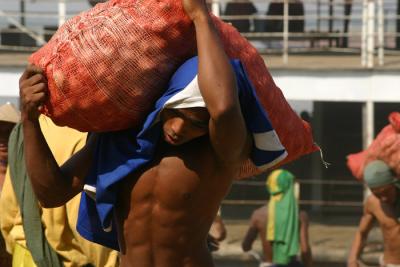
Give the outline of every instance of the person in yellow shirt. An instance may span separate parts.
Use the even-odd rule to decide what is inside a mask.
[[[20,121],[20,113],[17,109],[13,104],[7,102],[0,106],[0,193],[3,186],[4,181],[7,167],[8,163],[8,142],[10,134],[15,125]],[[0,235],[0,267],[6,267],[11,265],[11,259],[10,255],[6,251],[4,241]]]
[[[41,208],[33,193],[29,180],[24,178],[25,163],[21,152],[23,145],[21,124],[17,124],[10,137],[9,148],[9,165],[0,199],[0,227],[6,243],[7,251],[13,255],[13,266],[18,267],[25,266],[51,267],[62,266],[69,267],[88,266],[111,267],[118,266],[118,252],[90,242],[82,238],[76,231],[76,224],[80,198],[79,194],[63,206],[49,209]],[[87,134],[65,127],[56,127],[52,121],[44,116],[40,116],[40,126],[46,140],[57,161],[60,165],[85,145]]]
[[[8,159],[8,140],[11,132],[14,127],[20,120],[20,113],[13,104],[8,102],[0,106],[0,192],[4,181]]]

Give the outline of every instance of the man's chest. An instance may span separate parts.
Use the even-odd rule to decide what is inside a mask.
[[[400,232],[400,223],[397,215],[396,214],[395,207],[383,203],[376,208],[374,214],[383,230],[389,230],[396,229]]]
[[[175,147],[167,146],[158,151],[155,160],[141,172],[133,189],[132,194],[135,203],[140,203],[144,201],[156,201],[173,208],[181,208],[189,206],[205,197],[209,197],[211,193],[218,195],[222,192],[225,193],[225,189],[230,183],[232,176],[227,173],[223,167],[220,166],[210,145],[203,140],[197,140],[200,142],[193,142],[183,145]]]

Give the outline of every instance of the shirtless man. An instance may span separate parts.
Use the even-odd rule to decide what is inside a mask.
[[[246,128],[239,104],[234,74],[213,25],[203,0],[183,0],[184,9],[195,25],[199,62],[198,78],[200,90],[207,108],[196,108],[172,110],[166,109],[161,115],[165,141],[158,146],[155,159],[139,171],[131,174],[124,180],[117,207],[117,218],[119,243],[121,251],[121,266],[158,267],[207,267],[214,266],[206,241],[208,232],[222,200],[226,194],[243,161],[248,158],[250,148],[252,143]],[[64,165],[59,167],[52,156],[43,138],[38,122],[38,108],[46,98],[47,83],[45,78],[37,67],[29,66],[20,79],[20,91],[22,107],[22,120],[24,128],[25,151],[27,167],[36,195],[44,207],[53,207],[61,205],[81,191],[93,156],[93,144],[96,138],[95,133],[88,141],[87,145]]]
[[[366,198],[364,206],[364,214],[361,218],[358,231],[356,233],[348,259],[347,267],[356,267],[360,266],[358,260],[367,239],[369,233],[373,226],[375,219],[379,224],[383,235],[384,245],[384,252],[383,257],[380,263],[382,267],[400,267],[400,225],[399,221],[400,213],[400,184],[398,179],[394,177],[388,165],[382,161],[376,160],[368,164],[364,171],[364,180],[373,193]]]
[[[250,251],[254,242],[258,236],[260,239],[262,245],[263,255],[263,262],[258,266],[263,267],[290,266],[295,267],[299,267],[303,266],[308,267],[312,267],[312,254],[308,234],[309,219],[306,212],[302,211],[298,212],[299,228],[299,239],[300,243],[301,263],[294,256],[292,259],[287,265],[274,264],[273,257],[273,245],[271,240],[267,240],[267,235],[268,213],[268,204],[253,211],[250,221],[249,227],[242,243],[242,248],[244,252]],[[294,193],[292,198],[295,198]]]
[[[266,227],[267,223],[268,209],[267,205],[264,205],[253,212],[250,221],[250,225],[244,239],[242,243],[242,249],[246,252],[252,250],[252,245],[258,235],[262,243],[263,254],[263,258],[264,262],[272,262],[272,255],[273,257],[271,242],[266,239]],[[307,267],[312,266],[311,263],[312,262],[311,249],[308,240],[308,227],[309,221],[307,213],[303,211],[299,212],[300,226],[300,241],[301,257],[303,264]],[[296,261],[295,261],[290,266],[303,266]]]

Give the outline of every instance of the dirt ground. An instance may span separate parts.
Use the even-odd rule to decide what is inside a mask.
[[[309,233],[315,267],[334,267],[345,266],[346,259],[355,233],[357,229],[356,222],[351,226],[340,226],[331,224],[313,223],[310,224]],[[219,251],[213,253],[218,267],[248,267],[259,266],[254,257],[246,253],[243,253],[241,249],[241,243],[248,227],[245,222],[237,223],[227,223],[226,224],[228,234],[226,240],[221,243]],[[377,266],[379,256],[382,249],[381,242],[381,237],[379,227],[371,231],[369,238],[369,245],[364,251],[363,258],[369,266]],[[260,254],[261,252],[261,243],[257,240],[253,246],[253,250]]]

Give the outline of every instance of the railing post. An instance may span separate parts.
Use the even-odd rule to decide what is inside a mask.
[[[320,32],[321,26],[321,4],[320,0],[317,0],[317,26],[316,25],[317,29],[317,32]]]
[[[25,26],[25,0],[20,0],[20,13],[21,11],[20,21],[21,25]]]
[[[329,17],[328,30],[330,34],[333,32],[333,23],[334,17],[333,19],[334,13],[333,4],[333,0],[329,0]],[[332,47],[332,40],[333,39],[329,38],[329,47]]]
[[[58,5],[58,26],[60,27],[61,25],[65,23],[66,19],[66,0],[59,0]]]
[[[377,29],[378,35],[378,61],[380,66],[382,66],[384,63],[384,30],[385,32],[384,25],[384,7],[383,0],[378,0],[377,4],[378,14],[378,31]]]
[[[363,135],[363,149],[366,149],[372,142],[374,138],[374,103],[373,101],[369,99],[366,103],[363,104],[362,114],[363,118],[362,117]],[[371,191],[367,188],[369,187],[364,187],[364,199],[365,199],[369,196],[370,192]]]
[[[400,17],[400,0],[397,0],[397,4],[396,21],[396,27],[395,34],[396,32],[395,45],[396,49],[400,49]]]
[[[362,24],[361,43],[361,63],[362,67],[366,67],[367,65],[367,38],[368,18],[368,0],[363,0],[362,15]]]
[[[219,0],[213,0],[211,6],[211,10],[214,15],[218,17],[220,16],[220,9]]]
[[[289,1],[291,0],[284,0],[284,5],[283,24],[283,63],[286,64],[288,63],[288,48],[289,22]]]
[[[11,24],[15,25],[18,29],[27,34],[38,42],[39,45],[42,45],[46,43],[42,36],[39,35],[33,31],[29,29],[25,26],[21,24],[18,20],[15,19],[11,16],[9,16],[4,12],[0,9],[0,17],[5,17]]]
[[[374,60],[375,40],[375,1],[373,0],[369,0],[368,3],[368,20],[367,25],[368,29],[367,34],[367,67],[369,68],[373,68],[374,66]]]
[[[372,100],[368,100],[363,106],[363,148],[366,149],[372,142],[374,138],[374,103]]]

